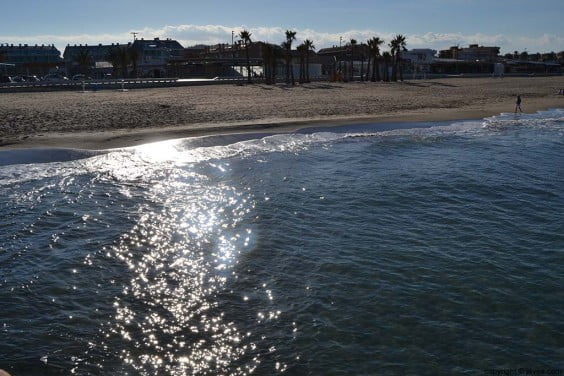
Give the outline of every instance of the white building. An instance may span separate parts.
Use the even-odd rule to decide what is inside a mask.
[[[402,60],[410,62],[414,64],[431,64],[436,57],[437,51],[432,49],[411,49],[413,50],[403,51],[400,54]]]
[[[430,67],[436,58],[437,51],[432,49],[414,49],[406,51],[401,51],[400,56],[404,65],[404,73],[412,73],[415,79],[417,75],[421,75],[424,79],[427,76],[425,75],[431,71]]]

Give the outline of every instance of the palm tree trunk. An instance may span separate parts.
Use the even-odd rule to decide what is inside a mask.
[[[295,81],[293,65],[292,63],[293,63],[291,55],[290,56],[290,69],[292,85],[295,85]]]
[[[309,50],[307,50],[306,59],[306,82],[309,83],[310,81],[309,66]]]
[[[298,81],[301,85],[303,82],[303,74],[304,76],[303,67],[303,56],[300,52],[299,61],[299,81]]]
[[[267,57],[263,57],[263,72],[265,84],[269,85],[268,84],[270,83],[268,73],[269,75],[268,68],[268,62]]]
[[[378,57],[375,57],[375,65],[374,63],[376,70],[376,81],[381,81],[380,70],[379,66],[379,62]]]
[[[250,60],[249,55],[249,47],[247,43],[246,45],[246,52],[247,70],[248,77],[247,81],[248,83],[252,83],[251,76]]]
[[[271,63],[271,74],[272,84],[276,85],[276,78],[277,62],[276,57],[273,57],[273,59]]]
[[[397,56],[395,53],[392,57],[392,78],[391,76],[392,81],[396,82],[397,80]]]
[[[400,77],[400,81],[404,82],[403,81],[403,69],[402,69],[403,67],[401,59],[401,56],[398,60],[398,66]]]
[[[306,58],[304,55],[302,62],[303,72],[303,76],[302,78],[303,82],[301,83],[305,83],[306,81],[306,61],[305,63]]]
[[[289,54],[287,51],[286,62],[286,84],[289,84],[290,82],[290,61]]]
[[[362,55],[361,58],[361,68],[360,75],[361,81],[364,81],[364,55]]]
[[[367,64],[367,68],[366,72],[365,81],[369,81],[370,72],[371,66],[371,61],[372,59],[370,55],[369,54]]]

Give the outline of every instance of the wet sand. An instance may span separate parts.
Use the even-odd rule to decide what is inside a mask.
[[[262,84],[201,86],[132,90],[125,92],[114,91],[80,92],[6,93],[0,94],[0,148],[60,147],[90,149],[104,149],[136,145],[166,139],[215,134],[250,132],[287,132],[309,126],[328,126],[352,123],[373,123],[415,121],[436,121],[481,118],[505,112],[513,112],[516,94],[522,94],[522,110],[529,113],[549,108],[564,107],[564,96],[556,95],[564,85],[564,76],[552,77],[494,78],[456,78],[408,81],[401,83],[314,83],[292,87],[281,85],[275,87]]]

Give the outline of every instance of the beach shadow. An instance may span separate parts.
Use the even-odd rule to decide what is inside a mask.
[[[258,84],[259,85],[255,85],[259,88],[263,90],[272,90],[276,87],[274,85]]]
[[[318,83],[311,84],[302,85],[302,88],[310,90],[313,90],[320,89],[324,90],[339,89],[344,87],[337,85]]]
[[[458,85],[449,84],[438,82],[429,82],[429,85],[431,86],[435,86],[452,87],[458,87]]]
[[[419,87],[429,87],[430,85],[420,83],[410,82],[404,81],[403,84],[405,85]]]
[[[457,85],[448,84],[439,82],[428,82],[422,83],[410,81],[403,81],[403,84],[406,85],[418,87],[430,87],[434,86],[451,87],[457,87]]]
[[[310,90],[325,90],[340,89],[344,87],[342,86],[333,84],[315,83],[310,83],[308,84],[296,84],[295,86],[289,85],[285,85],[287,84],[276,86],[279,88],[283,90],[301,89]]]

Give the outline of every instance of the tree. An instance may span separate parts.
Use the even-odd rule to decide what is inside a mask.
[[[557,60],[557,54],[553,51],[550,52],[545,54],[543,54],[543,60],[545,61],[552,62],[556,62]]]
[[[91,66],[93,62],[93,59],[88,49],[84,48],[83,49],[79,49],[77,53],[75,54],[73,58],[74,62],[78,64],[80,73],[83,74],[88,75]]]
[[[349,44],[351,52],[350,72],[350,77],[351,81],[354,81],[354,57],[355,47],[357,44],[357,40],[351,38]]]
[[[112,76],[115,78],[121,77],[122,78],[128,78],[128,69],[129,65],[133,63],[132,59],[131,48],[125,47],[116,46],[109,50],[108,54],[106,56],[106,60],[112,64]],[[136,70],[136,61],[134,64]],[[137,59],[138,61],[138,54]]]
[[[406,46],[406,40],[405,36],[399,34],[390,42],[389,47],[391,48],[392,62],[392,80],[397,82],[397,77],[398,69],[400,72],[400,80],[404,81],[403,80],[403,76],[402,71],[400,68],[401,52],[403,51],[407,51]]]
[[[292,55],[291,49],[293,41],[296,40],[296,31],[286,30],[285,35],[287,40],[282,44],[286,51],[286,83],[289,84],[290,82],[290,74],[291,78],[292,85],[296,85],[295,84],[293,69],[290,69],[290,65],[292,60]]]
[[[371,46],[371,40],[369,40],[366,42],[367,54],[367,65],[365,79],[367,82],[370,78],[371,66],[372,57]]]
[[[247,74],[248,76],[248,83],[252,83],[251,76],[250,60],[249,55],[249,48],[252,42],[251,39],[251,34],[250,32],[246,30],[242,30],[239,35],[244,44],[246,53]]]
[[[278,47],[280,46],[274,45],[273,46],[273,61],[272,78],[274,83],[276,83],[276,79],[278,63],[282,58],[283,60],[283,54],[284,56],[282,49]]]
[[[306,79],[305,78],[305,59],[307,52],[307,48],[304,43],[302,43],[296,47],[296,49],[299,55],[300,68],[299,71],[299,83],[301,84],[305,83]]]
[[[385,67],[384,65],[385,70],[384,73],[384,80],[388,82],[389,80],[390,82],[389,71],[389,66],[392,61],[392,56],[389,51],[388,53],[387,51],[382,54],[382,55],[384,62]]]
[[[291,54],[292,53],[288,52],[291,48],[291,44],[287,41],[285,41],[281,43],[281,47],[284,51],[285,72],[285,80],[286,84],[290,84],[290,68]]]
[[[366,53],[366,46],[365,44],[361,42],[359,46],[360,48],[361,66],[360,73],[360,77],[361,81],[364,81],[364,62]]]
[[[138,50],[132,46],[130,46],[127,51],[129,56],[128,56],[132,66],[132,74],[133,78],[137,78],[138,76],[138,62],[140,57],[139,50]]]
[[[265,80],[265,84],[276,84],[276,73],[277,63],[279,55],[279,47],[268,43],[263,43],[262,48],[262,52]]]
[[[315,47],[312,40],[307,39],[304,42],[305,47],[306,45],[306,82],[310,83],[310,78],[309,71],[310,71],[309,67],[309,63],[310,51],[314,51],[315,49]]]
[[[130,64],[130,59],[128,51],[128,48],[124,47],[120,47],[119,49],[118,47],[118,57],[119,65],[121,68],[122,74],[122,78],[127,78],[128,76],[128,68]]]
[[[272,47],[271,45],[267,43],[263,43],[261,48],[261,52],[263,61],[263,71],[265,82],[268,86],[272,83],[271,78],[272,78],[272,74],[271,70],[272,66],[271,62],[273,56]]]
[[[371,81],[373,82],[381,80],[380,73],[379,61],[380,55],[380,46],[385,42],[378,37],[373,37],[367,42],[369,50],[369,54],[373,61]]]
[[[120,61],[118,48],[117,47],[115,48],[111,48],[108,52],[106,59],[112,66],[112,77],[117,78],[118,76]]]

